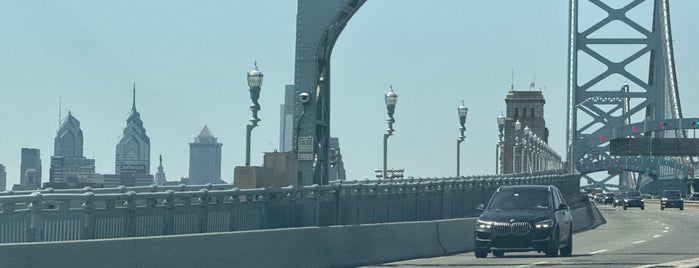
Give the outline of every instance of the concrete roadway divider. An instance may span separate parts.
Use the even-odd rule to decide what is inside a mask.
[[[476,218],[461,218],[446,220],[357,225],[295,228],[167,236],[30,243],[0,244],[0,258],[3,267],[73,267],[77,268],[86,267],[122,268],[157,267],[181,268],[203,267],[350,267],[383,263],[409,259],[433,257],[472,251],[474,246],[473,235]],[[575,232],[593,228],[605,222],[594,205],[588,204],[573,211]]]
[[[313,227],[168,236],[31,243],[0,244],[0,259],[5,267],[117,267],[121,268],[156,267],[182,268],[201,267],[347,267],[418,258],[441,256],[471,250],[473,246],[473,228],[475,219],[466,219],[345,226]]]

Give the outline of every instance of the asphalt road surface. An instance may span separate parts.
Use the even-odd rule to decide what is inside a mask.
[[[699,231],[699,210],[686,209],[682,211],[670,207],[661,212],[658,204],[646,204],[645,211],[638,208],[615,208],[610,205],[597,205],[607,222],[595,229],[575,234],[573,253],[571,257],[545,257],[543,253],[529,252],[518,252],[506,253],[504,257],[498,258],[490,254],[484,259],[477,259],[472,252],[449,256],[389,263],[371,267],[527,267],[544,266],[555,267],[559,266],[574,267],[678,267],[674,265],[657,265],[685,260],[685,267],[699,267]]]

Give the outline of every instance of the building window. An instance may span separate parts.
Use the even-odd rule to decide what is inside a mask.
[[[536,117],[535,114],[535,108],[531,108],[531,115],[532,117]]]
[[[522,117],[526,117],[527,111],[526,113],[526,108],[522,108],[523,113],[522,111]]]
[[[515,108],[514,111],[514,118],[518,118],[519,117],[518,112],[519,109]]]

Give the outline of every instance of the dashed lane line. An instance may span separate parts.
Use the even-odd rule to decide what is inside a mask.
[[[632,242],[632,244],[636,244],[646,242],[645,240],[639,240],[641,241],[636,241]]]
[[[603,249],[601,250],[594,251],[592,252],[587,253],[591,255],[592,255],[600,253],[607,251],[609,250],[607,249]]]

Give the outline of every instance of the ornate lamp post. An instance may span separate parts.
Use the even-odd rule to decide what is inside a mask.
[[[460,177],[460,146],[461,142],[463,142],[465,138],[464,131],[465,133],[465,121],[467,116],[468,110],[468,108],[464,106],[463,100],[462,103],[457,109],[459,118],[460,128],[459,127],[460,134],[459,138],[457,140],[457,149],[456,166],[457,164],[456,171],[456,178]]]
[[[523,131],[524,136],[523,137],[523,143],[521,157],[521,172],[525,172],[525,170],[529,170],[527,169],[529,168],[525,169],[525,155],[526,151],[528,148],[529,144],[530,134],[531,132],[529,127],[527,126],[526,125]]]
[[[521,145],[518,144],[522,141],[522,126],[521,121],[517,120],[514,125],[515,133],[515,137],[512,154],[513,154],[512,159],[512,173],[514,174],[518,173],[516,168],[517,164],[516,157],[517,151],[517,147]]]
[[[245,166],[250,166],[250,161],[251,133],[253,128],[257,126],[259,121],[262,121],[258,117],[257,113],[261,109],[258,100],[260,96],[261,86],[263,79],[263,73],[258,70],[256,61],[253,69],[247,73],[247,80],[249,87],[250,97],[253,103],[249,106],[252,113],[252,117],[249,121],[252,123],[247,125],[246,132],[246,151]]]
[[[499,168],[500,159],[499,155],[500,151],[500,147],[502,146],[503,140],[503,136],[504,124],[506,120],[506,119],[502,114],[497,117],[497,121],[499,132],[499,141],[496,145],[496,161],[495,174],[499,174],[500,173]]]
[[[395,120],[393,116],[395,111],[395,107],[397,102],[397,94],[394,93],[391,85],[388,92],[385,95],[385,101],[387,112],[389,118],[387,119],[388,127],[383,137],[383,167],[382,178],[385,179],[387,178],[387,143],[388,137],[390,137],[394,131],[393,127],[392,127]]]

